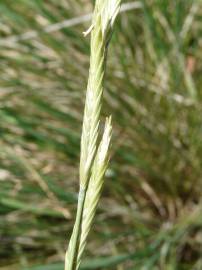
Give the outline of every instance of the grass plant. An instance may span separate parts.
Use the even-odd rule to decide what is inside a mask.
[[[91,32],[91,52],[89,76],[84,113],[83,126],[81,140],[80,176],[80,187],[78,201],[77,214],[73,232],[71,238],[67,252],[65,262],[65,270],[73,270],[79,268],[82,254],[86,245],[87,237],[90,230],[101,193],[104,175],[107,168],[108,158],[108,150],[110,145],[111,135],[111,118],[107,118],[102,139],[98,147],[99,126],[103,92],[103,87],[106,64],[106,59],[108,46],[112,33],[113,25],[120,8],[120,0],[112,1],[114,0],[106,1],[97,0],[95,4],[95,9],[91,26],[87,32]]]

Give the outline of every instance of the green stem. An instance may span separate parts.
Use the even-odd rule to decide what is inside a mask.
[[[80,232],[81,228],[81,224],[83,212],[84,205],[86,193],[86,189],[84,189],[80,188],[78,199],[78,203],[77,210],[76,219],[73,231],[68,250],[66,254],[65,263],[65,270],[74,270],[76,269],[77,259],[79,244]]]

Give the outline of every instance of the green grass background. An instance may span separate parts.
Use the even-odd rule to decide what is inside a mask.
[[[90,234],[83,264],[81,269],[152,270],[202,270],[202,207],[201,203],[202,187],[202,14],[202,0],[143,0],[135,1],[140,7],[121,14],[118,19],[108,55],[107,71],[103,111],[103,116],[113,114],[113,142],[110,167],[107,172],[105,186],[93,229]],[[72,231],[75,216],[78,187],[79,148],[82,118],[89,63],[89,37],[85,38],[82,33],[89,27],[90,21],[46,34],[42,29],[49,25],[89,13],[93,10],[93,1],[87,0],[16,0],[0,0],[0,253],[0,270],[62,270],[65,250]],[[37,37],[22,40],[21,35],[31,30],[39,31]]]

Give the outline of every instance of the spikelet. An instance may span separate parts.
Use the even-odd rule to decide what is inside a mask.
[[[100,113],[101,109],[103,90],[103,83],[105,70],[105,66],[107,46],[109,42],[112,32],[112,28],[120,7],[120,0],[98,0],[96,3],[91,29],[91,52],[90,67],[86,98],[86,102],[84,114],[82,135],[81,142],[80,174],[80,183],[81,187],[85,189],[88,183],[89,179],[89,174],[92,164],[93,158],[95,157],[98,134]]]
[[[81,261],[81,257],[85,247],[88,234],[91,228],[101,194],[102,189],[104,182],[104,175],[106,171],[109,159],[108,150],[109,150],[112,130],[111,121],[111,117],[106,119],[105,127],[102,139],[98,148],[94,163],[93,164],[91,177],[89,182],[85,200],[83,213],[82,220],[81,230],[81,234],[77,264],[77,270]]]

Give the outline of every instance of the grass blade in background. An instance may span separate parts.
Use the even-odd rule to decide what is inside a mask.
[[[113,114],[113,144],[111,150],[112,156],[110,167],[107,171],[103,193],[85,251],[85,258],[111,257],[143,251],[151,244],[156,248],[149,255],[135,260],[131,258],[107,269],[144,269],[145,265],[152,269],[164,269],[201,270],[201,232],[202,228],[200,211],[202,182],[202,128],[202,93],[201,58],[202,44],[201,39],[202,5],[201,1],[168,1],[135,1],[122,1],[130,9],[120,14],[110,45],[101,123],[108,114]],[[39,32],[36,37],[16,42],[0,43],[0,188],[0,236],[1,240],[0,257],[0,269],[18,270],[36,265],[48,265],[63,262],[67,239],[70,239],[76,208],[79,175],[77,167],[79,160],[79,145],[83,114],[85,85],[89,66],[89,37],[84,37],[82,33],[90,25],[87,21],[51,32],[43,32],[44,28],[91,13],[93,1],[86,0],[48,1],[5,0],[0,2],[0,41],[32,31]],[[36,172],[59,202],[60,209],[56,217],[44,211],[37,213],[38,209],[53,210],[53,202],[36,181]],[[61,211],[62,207],[70,212],[71,217],[66,219]],[[34,174],[20,161],[25,160],[35,172]]]

